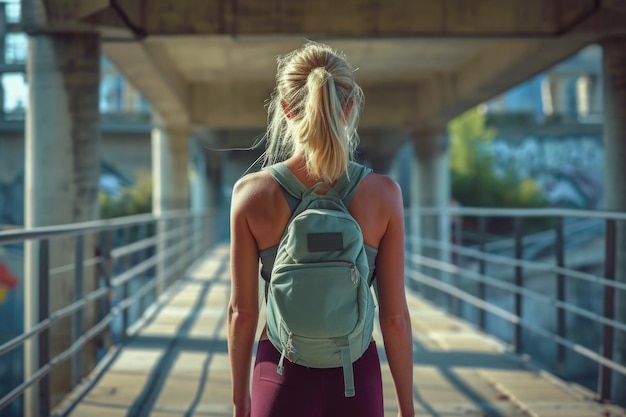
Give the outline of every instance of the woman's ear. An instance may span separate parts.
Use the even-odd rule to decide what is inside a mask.
[[[281,100],[281,105],[286,116],[288,120],[289,119],[293,118],[293,114],[286,103],[286,102]]]

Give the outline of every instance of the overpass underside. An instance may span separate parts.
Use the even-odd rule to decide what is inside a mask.
[[[446,125],[452,117],[498,94],[594,42],[604,46],[605,127],[607,210],[626,211],[626,171],[622,170],[626,152],[626,4],[620,0],[392,0],[302,1],[272,0],[22,0],[23,27],[29,35],[28,78],[31,91],[26,121],[25,224],[27,228],[99,219],[98,187],[100,142],[99,109],[99,59],[103,51],[148,100],[153,109],[152,158],[155,215],[189,207],[199,211],[217,204],[223,189],[230,187],[259,153],[224,152],[225,159],[206,154],[206,172],[189,172],[190,137],[196,138],[212,148],[248,147],[265,129],[264,103],[274,86],[275,56],[286,53],[309,39],[322,41],[344,51],[357,71],[356,78],[363,87],[367,103],[362,117],[360,153],[364,162],[380,172],[397,175],[397,153],[408,146],[413,154],[405,194],[409,207],[446,207],[449,200]],[[37,245],[26,246],[25,293],[38,294]],[[626,226],[617,228],[617,281],[626,282]],[[51,379],[53,405],[70,389],[67,375],[59,371]],[[71,264],[71,251],[62,245],[51,246],[51,268]],[[414,233],[446,240],[446,223],[416,226]],[[51,286],[49,296],[52,307],[69,303],[73,299],[66,286]],[[27,330],[39,321],[37,302],[31,301],[25,318]],[[58,328],[52,333],[61,341],[70,336],[68,328]],[[626,317],[624,296],[615,309]],[[38,366],[27,361],[26,374],[32,374]],[[63,347],[52,341],[51,356]],[[37,415],[36,400],[29,398],[26,403],[34,406],[33,415]]]

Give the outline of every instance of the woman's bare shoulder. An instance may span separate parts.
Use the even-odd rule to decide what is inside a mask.
[[[255,201],[271,199],[278,189],[277,184],[270,174],[264,171],[257,172],[248,174],[238,180],[235,184],[233,190],[233,203],[243,204],[246,203],[254,203]]]
[[[371,196],[375,195],[377,199],[381,199],[387,202],[395,202],[402,194],[399,184],[393,179],[385,175],[375,173],[371,173],[362,180],[361,187],[364,194]]]

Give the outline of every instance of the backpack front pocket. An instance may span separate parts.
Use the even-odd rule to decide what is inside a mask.
[[[358,309],[359,271],[353,263],[336,261],[311,264],[296,264],[288,265],[274,271],[270,286],[275,303],[286,326],[295,334],[306,337],[319,338],[340,337],[348,334],[353,330],[357,323],[359,315]]]

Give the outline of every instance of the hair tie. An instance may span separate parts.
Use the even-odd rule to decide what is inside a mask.
[[[315,67],[310,73],[308,77],[308,81],[314,80],[312,81],[317,81],[319,85],[324,85],[332,75],[325,67]]]

